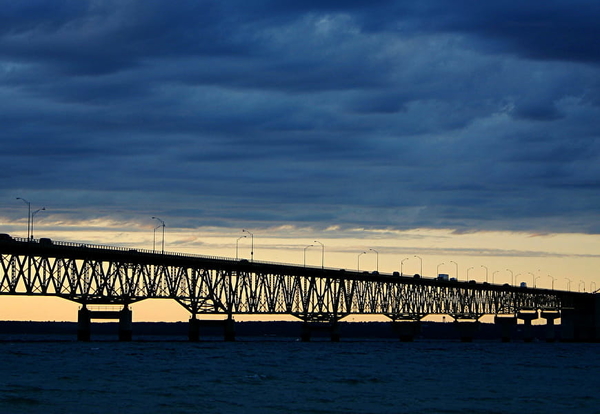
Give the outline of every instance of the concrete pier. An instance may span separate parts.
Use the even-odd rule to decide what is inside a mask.
[[[339,342],[341,338],[340,330],[338,322],[339,321],[335,319],[329,322],[314,322],[304,321],[302,325],[301,332],[301,342],[310,342],[312,337],[312,331],[329,331],[330,335],[330,340],[333,342]]]
[[[198,320],[195,315],[188,320],[188,337],[189,341],[194,342],[200,341],[201,329],[203,327],[221,327],[223,330],[223,335],[224,341],[235,341],[235,321],[232,317],[222,320]]]
[[[517,317],[510,315],[503,315],[505,316],[496,315],[494,319],[494,323],[500,326],[501,330],[501,342],[510,342],[512,338],[512,332],[514,327],[517,323]]]
[[[456,319],[454,323],[459,335],[461,342],[472,342],[480,326],[480,322],[477,320],[460,320]]]
[[[523,328],[523,340],[526,342],[532,342],[534,338],[532,326],[532,321],[538,319],[538,314],[537,310],[523,310],[519,311],[517,315],[518,319],[522,319],[524,321]]]
[[[88,309],[86,305],[84,305],[78,312],[78,318],[77,339],[80,341],[91,341],[91,323],[93,319],[112,320],[118,320],[118,337],[120,341],[132,341],[132,312],[126,304],[120,311],[112,310],[96,310]]]
[[[555,311],[543,310],[541,313],[541,317],[546,320],[546,342],[556,342],[556,337],[555,320],[561,316],[559,311]]]
[[[400,321],[393,321],[392,326],[393,330],[397,333],[400,341],[403,342],[413,342],[416,336],[420,333],[421,329],[421,325],[420,321],[410,320],[404,320]]]

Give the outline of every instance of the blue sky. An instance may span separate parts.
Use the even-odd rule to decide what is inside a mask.
[[[251,228],[286,225],[319,229],[331,227],[403,230],[418,229],[449,229],[458,233],[497,231],[544,233],[600,233],[600,75],[600,3],[593,1],[327,1],[133,1],[35,0],[19,2],[1,0],[0,5],[0,199],[0,215],[7,220],[23,219],[23,205],[14,199],[20,196],[48,209],[46,216],[59,220],[109,219],[148,222],[150,215],[164,217],[171,227]]]

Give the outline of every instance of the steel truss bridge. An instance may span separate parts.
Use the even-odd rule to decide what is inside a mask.
[[[523,312],[563,312],[578,309],[578,313],[589,313],[589,305],[582,306],[589,294],[542,289],[522,288],[512,286],[450,281],[335,269],[233,259],[229,258],[193,255],[54,241],[48,239],[30,240],[1,235],[0,244],[0,295],[56,296],[81,304],[84,310],[91,305],[119,305],[126,309],[131,304],[147,299],[174,299],[191,313],[191,321],[202,315],[225,315],[230,320],[235,315],[291,315],[307,323],[334,323],[349,315],[384,315],[393,321],[418,321],[428,315],[448,315],[456,320],[477,320],[484,315],[515,316]]]

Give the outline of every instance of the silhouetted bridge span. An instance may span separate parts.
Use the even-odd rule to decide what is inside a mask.
[[[55,241],[47,239],[29,240],[0,235],[0,295],[56,296],[82,304],[78,317],[80,339],[89,340],[91,319],[118,319],[121,340],[131,339],[131,304],[150,298],[174,299],[191,313],[189,335],[191,340],[197,340],[202,323],[219,323],[224,325],[225,339],[234,340],[234,315],[292,315],[303,322],[302,339],[309,340],[311,329],[326,327],[331,330],[332,340],[339,340],[338,321],[349,315],[385,315],[395,324],[401,339],[410,340],[417,333],[419,321],[427,315],[447,315],[455,319],[464,339],[471,337],[477,322],[483,315],[494,315],[496,323],[502,324],[503,340],[509,340],[511,327],[519,319],[524,320],[525,330],[539,317],[545,318],[548,326],[548,340],[554,340],[554,321],[560,318],[561,338],[565,340],[598,340],[600,332],[600,307],[594,294],[445,280],[334,269],[206,256],[172,253]],[[199,319],[199,315],[224,315],[222,320],[210,322]]]

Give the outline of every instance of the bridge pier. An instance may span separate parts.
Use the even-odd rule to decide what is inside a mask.
[[[400,341],[403,342],[413,342],[415,337],[420,333],[421,328],[421,324],[419,320],[396,320],[392,322],[392,326],[393,330],[397,333]]]
[[[126,304],[121,311],[99,310],[91,310],[84,304],[78,312],[78,318],[77,337],[78,341],[91,341],[91,323],[93,319],[109,319],[118,320],[118,335],[119,341],[132,341],[132,312]]]
[[[83,307],[78,310],[77,341],[91,341],[91,313],[84,304]]]
[[[463,320],[455,319],[454,323],[457,330],[459,334],[461,342],[472,342],[476,333],[480,327],[480,322],[477,320]]]
[[[537,310],[520,310],[517,315],[518,319],[522,319],[524,321],[523,330],[523,340],[526,342],[532,342],[534,338],[532,323],[533,320],[538,319],[538,314]]]
[[[329,322],[320,322],[304,321],[301,328],[301,342],[310,342],[312,337],[312,332],[317,330],[322,331],[329,331],[330,337],[331,342],[339,342],[341,338],[340,330],[338,320],[334,319]]]
[[[231,315],[226,320],[198,320],[195,314],[189,319],[188,326],[188,337],[189,341],[194,342],[200,341],[201,327],[223,327],[223,335],[224,341],[235,341],[235,321]]]
[[[506,316],[495,315],[494,322],[495,324],[500,325],[501,329],[501,342],[510,342],[512,337],[511,333],[514,327],[517,323],[517,319],[514,315]]]
[[[561,309],[561,340],[568,342],[600,342],[600,294],[589,294],[584,296],[580,296],[576,303],[571,303]]]
[[[559,311],[542,310],[541,317],[546,320],[546,342],[555,342],[556,340],[555,320],[561,316]]]

